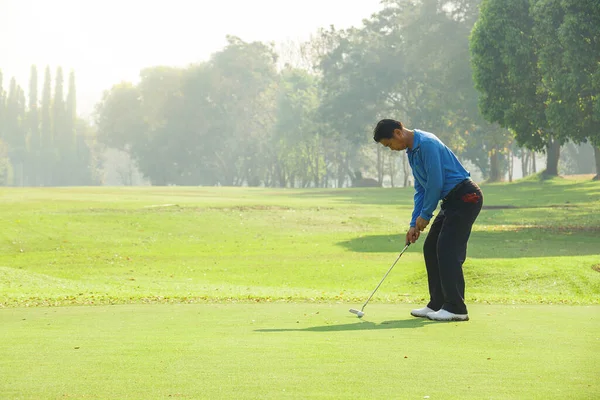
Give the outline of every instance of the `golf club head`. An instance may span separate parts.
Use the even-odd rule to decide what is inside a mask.
[[[357,315],[358,318],[362,318],[364,316],[364,312],[356,309],[350,309],[349,312],[350,312]]]

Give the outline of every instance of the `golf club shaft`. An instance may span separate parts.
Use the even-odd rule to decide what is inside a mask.
[[[363,305],[361,309],[362,312],[366,306],[383,282],[394,267],[399,259],[410,245],[409,241],[400,253],[397,258],[386,273],[380,282],[367,300]]]

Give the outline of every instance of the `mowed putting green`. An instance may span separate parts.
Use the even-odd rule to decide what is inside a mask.
[[[600,183],[559,179],[541,182],[533,179],[516,183],[484,186],[485,207],[474,229],[465,270],[470,321],[465,323],[436,323],[408,316],[411,307],[422,306],[427,296],[426,277],[421,252],[422,240],[409,248],[371,302],[362,321],[347,311],[361,306],[399,253],[412,207],[412,189],[287,190],[236,188],[118,188],[0,189],[0,399],[94,398],[111,399],[190,398],[427,398],[433,399],[598,398],[597,368],[600,359]]]
[[[596,307],[548,306],[473,306],[469,323],[439,323],[408,317],[408,305],[373,305],[362,321],[350,315],[343,304],[275,304],[124,305],[91,307],[21,308],[2,310],[0,364],[2,368],[0,387],[5,399],[78,398],[108,399],[215,398],[238,399],[322,398],[329,399],[457,399],[597,399],[598,389],[597,370],[600,345]]]

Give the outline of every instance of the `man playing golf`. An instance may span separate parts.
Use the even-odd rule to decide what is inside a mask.
[[[462,266],[466,258],[467,244],[473,225],[482,207],[483,197],[481,190],[470,178],[470,174],[462,165],[452,151],[433,134],[416,129],[408,130],[399,121],[384,119],[379,121],[374,131],[374,140],[393,150],[400,151],[407,149],[408,160],[413,172],[415,190],[413,211],[409,229],[406,235],[406,243],[414,243],[428,225],[439,202],[441,199],[441,209],[432,224],[425,240],[423,248],[428,278],[430,300],[426,307],[412,310],[411,315],[438,321],[468,321],[468,312],[464,300],[465,284]]]

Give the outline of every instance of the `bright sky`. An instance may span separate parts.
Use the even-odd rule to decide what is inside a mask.
[[[0,0],[0,69],[3,73],[5,90],[13,75],[22,87],[28,87],[30,65],[37,64],[41,91],[45,66],[50,65],[53,77],[57,66],[62,66],[66,77],[71,69],[75,70],[78,93],[78,113],[88,115],[105,90],[123,80],[136,82],[141,68],[157,65],[170,65],[183,66],[206,59],[225,45],[225,36],[230,33],[247,41],[277,42],[305,40],[319,28],[331,25],[341,28],[360,25],[362,20],[381,9],[380,0],[51,0]]]

